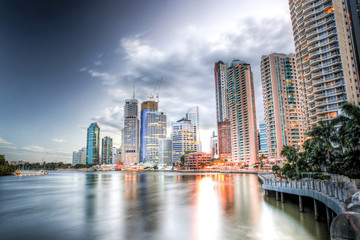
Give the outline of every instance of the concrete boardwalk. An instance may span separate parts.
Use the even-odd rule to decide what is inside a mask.
[[[284,180],[276,179],[273,174],[258,174],[259,178],[262,183],[262,188],[267,191],[274,191],[278,194],[279,193],[284,193],[296,195],[301,196],[310,197],[316,200],[321,202],[334,212],[334,213],[339,214],[345,211],[345,205],[344,203],[347,197],[347,193],[348,189],[345,182],[334,182],[326,180],[303,179],[298,181],[294,180]]]

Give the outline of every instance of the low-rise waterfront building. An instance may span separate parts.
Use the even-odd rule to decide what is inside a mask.
[[[185,169],[190,170],[195,170],[203,168],[205,165],[209,165],[211,162],[212,157],[210,153],[206,153],[195,152],[191,153],[185,154],[185,158],[184,165]]]

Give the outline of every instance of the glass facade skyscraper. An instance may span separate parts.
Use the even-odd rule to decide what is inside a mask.
[[[102,164],[112,164],[113,162],[113,152],[112,154],[113,146],[113,139],[109,137],[106,137],[102,138],[102,155],[101,153]]]
[[[150,112],[154,112],[158,110],[158,102],[152,101],[146,101],[141,104],[141,109],[140,120],[141,124],[140,131],[140,162],[145,162],[146,148],[145,149],[146,142],[145,138],[146,132],[146,121],[147,113]]]
[[[100,140],[100,129],[97,123],[95,122],[91,124],[87,130],[87,139],[86,158],[86,163],[89,165],[93,165],[100,164],[99,150]]]

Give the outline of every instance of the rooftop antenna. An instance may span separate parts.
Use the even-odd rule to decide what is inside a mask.
[[[157,102],[159,102],[159,95],[161,87],[163,80],[163,78],[162,78],[158,81],[157,88],[157,92],[156,99],[157,97]]]
[[[133,99],[135,99],[135,86],[134,84],[133,93]]]

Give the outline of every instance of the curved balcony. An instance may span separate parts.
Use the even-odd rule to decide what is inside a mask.
[[[326,94],[325,93],[321,93],[323,94],[315,95],[314,98],[315,101],[318,100],[325,98],[326,98]]]
[[[336,84],[329,86],[318,87],[313,89],[313,92],[316,93],[321,91],[328,90],[334,88],[336,88],[341,87],[346,85],[343,83],[339,83],[341,84]],[[330,95],[332,95],[331,93]]]
[[[304,77],[307,78],[311,78],[311,71],[310,70],[305,72],[304,73]]]
[[[318,71],[322,69],[330,67],[336,64],[338,64],[338,58],[337,61],[334,61],[330,63],[324,64],[320,64],[316,66],[311,68],[311,73],[317,76],[318,74],[316,71]],[[341,64],[339,65],[334,67],[333,66],[331,70],[324,71],[323,75],[324,74],[328,74],[338,72],[342,70],[342,68]]]
[[[312,82],[312,86],[315,87],[321,85],[322,83],[326,83],[331,81],[338,80],[342,77],[342,73],[340,77],[340,75],[338,76],[333,76],[330,78],[325,78],[318,80],[313,80]]]
[[[323,11],[324,7],[321,7],[317,9],[315,8],[311,8],[310,11],[303,12],[304,20],[305,21],[312,19],[314,19],[323,15],[324,14],[319,14],[320,13]],[[319,15],[317,15],[318,13]]]
[[[304,8],[310,5],[317,0],[306,0],[305,2],[304,0],[302,7],[303,5],[303,9]]]
[[[310,32],[311,30],[315,28],[329,23],[333,21],[336,18],[333,16],[331,17],[329,17],[321,21],[320,21],[308,26],[306,29],[306,33]]]
[[[333,22],[329,24],[328,24],[319,25],[324,27],[321,27],[315,30],[311,31],[306,31],[307,36],[309,39],[315,35],[318,34],[320,34],[324,32],[333,30],[333,29],[337,27],[336,26],[335,22]]]
[[[325,63],[316,65],[312,67],[311,68],[311,72],[314,72],[319,70],[323,68],[329,67],[333,67],[334,70],[336,70],[340,68],[341,68],[341,64],[338,63],[340,63],[340,59],[339,58],[335,58],[329,63]],[[339,65],[340,67],[336,66],[334,68],[334,65]],[[321,61],[321,57],[319,60]]]
[[[331,50],[335,48],[338,48],[338,46],[336,45],[332,45],[337,40],[338,39],[333,37],[333,39],[329,39],[329,41],[325,42],[320,44],[320,43],[312,45],[312,46],[309,45],[308,47],[309,55],[312,55],[317,49],[321,50],[319,48],[323,47],[327,45],[331,45],[330,47],[329,49]],[[323,50],[322,53],[326,52],[326,50]]]
[[[315,16],[311,18],[306,21],[304,20],[305,23],[304,24],[305,27],[307,27],[312,24],[314,24],[314,22],[319,20],[322,19],[323,19],[324,22],[326,22],[326,19],[324,18],[330,17],[328,16],[335,14],[331,12],[329,13],[324,13],[317,16]]]
[[[309,116],[310,118],[314,118],[316,115],[316,109],[315,108],[311,110],[309,109],[308,108],[309,112]]]
[[[337,33],[336,29],[332,29],[322,36],[320,38],[320,35],[311,39],[309,39],[308,44],[309,46],[316,47],[323,45],[327,45],[327,43],[329,43],[335,39],[333,39],[331,38],[337,34]],[[328,38],[329,40],[323,43],[319,43],[323,40],[326,40]],[[312,45],[314,42],[320,42],[316,44]]]
[[[334,5],[330,2],[326,3],[320,3],[316,4],[312,7],[304,9],[303,13],[304,17],[304,20],[307,20],[308,18],[313,16],[321,12],[322,12],[329,7],[333,6]]]
[[[312,60],[317,58],[318,56],[318,55],[322,54],[327,53],[334,50],[335,49],[339,48],[338,47],[337,45],[333,45],[333,46],[328,48],[324,50],[320,50],[320,49],[314,52],[310,53],[309,54],[309,59],[311,59]],[[333,41],[329,42],[329,45],[331,45],[331,44],[336,42],[338,40],[331,40]],[[335,54],[329,56],[339,55],[339,53],[333,53]]]
[[[305,84],[311,84],[312,82],[312,80],[310,76],[309,78],[305,78]]]
[[[330,0],[324,0],[320,1],[316,3],[311,4],[307,3],[303,5],[303,7],[304,11],[308,11],[309,9],[316,8],[316,7],[321,5],[322,4],[326,4],[326,2],[330,2]]]
[[[333,61],[341,62],[340,56],[338,55],[341,55],[337,52],[334,52],[329,55],[330,56],[322,57],[320,56],[316,58],[311,60],[310,66],[315,66],[321,62],[324,61],[331,59],[333,59]],[[338,48],[337,46],[336,48]]]

